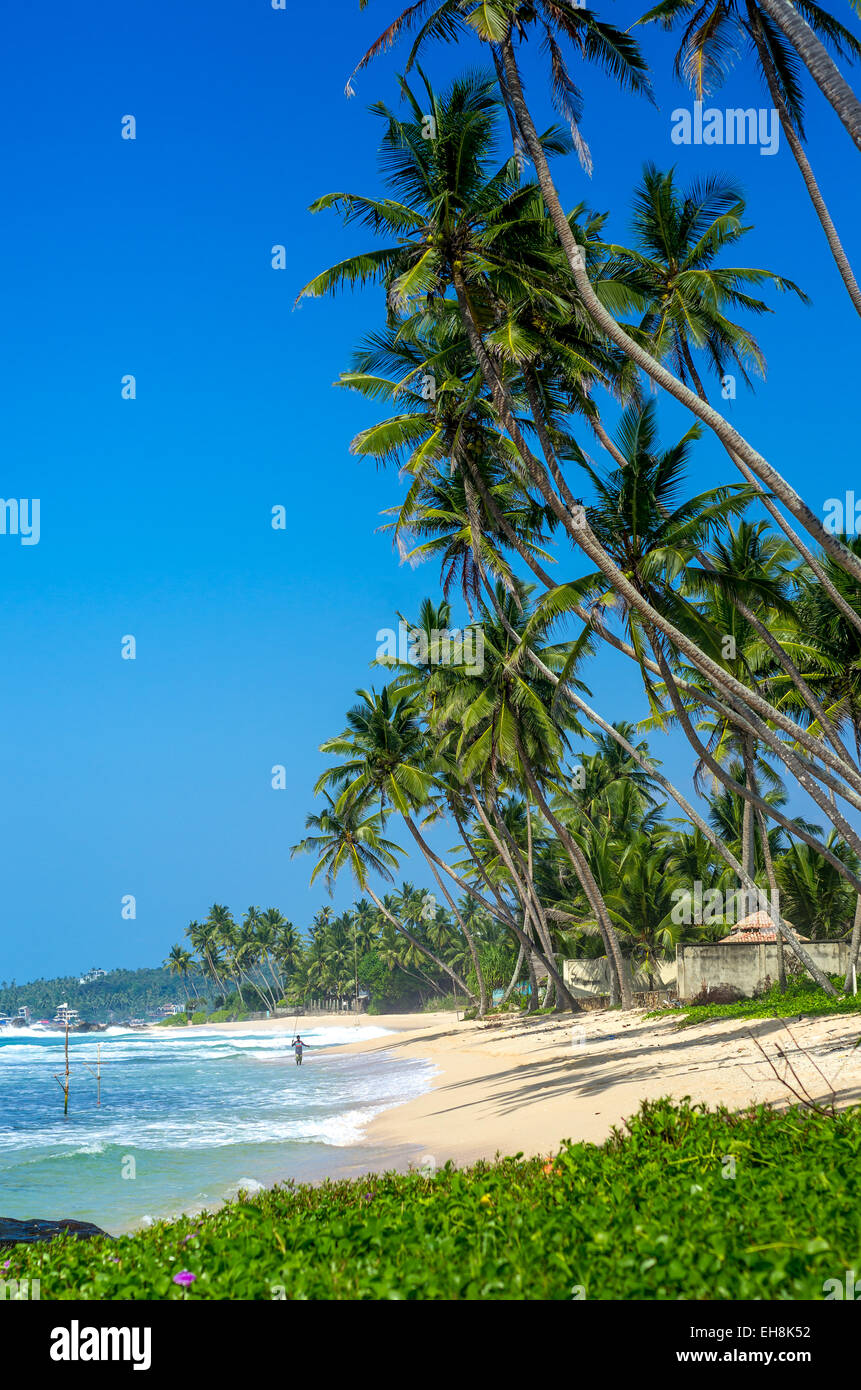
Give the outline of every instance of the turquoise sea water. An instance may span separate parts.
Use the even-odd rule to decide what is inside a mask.
[[[70,1037],[70,1114],[64,1120],[62,1090],[53,1077],[64,1069],[62,1034],[24,1031],[0,1034],[0,1215],[21,1219],[69,1217],[91,1221],[115,1234],[161,1217],[213,1207],[243,1188],[253,1191],[286,1177],[307,1180],[374,1168],[373,1152],[359,1145],[365,1127],[374,1114],[427,1090],[433,1065],[384,1053],[338,1054],[344,1043],[385,1035],[386,1030],[345,1025],[302,1032],[308,1044],[302,1068],[295,1066],[287,1035],[269,1031],[218,1033],[202,1027],[144,1032],[118,1030]],[[101,1108],[96,1107],[97,1083],[83,1063],[94,1065],[99,1040],[102,1060]]]

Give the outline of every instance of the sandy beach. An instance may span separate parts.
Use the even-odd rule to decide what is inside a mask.
[[[650,1019],[642,1009],[529,1019],[521,1016],[459,1023],[451,1013],[304,1019],[306,1029],[345,1026],[387,1028],[391,1034],[339,1046],[338,1052],[381,1052],[431,1061],[437,1069],[429,1092],[385,1111],[368,1125],[364,1138],[377,1168],[385,1154],[385,1167],[403,1170],[412,1165],[466,1163],[499,1154],[550,1154],[566,1139],[600,1142],[645,1100],[666,1095],[738,1109],[763,1101],[782,1106],[797,1099],[782,1078],[797,1086],[789,1066],[816,1101],[844,1106],[861,1101],[861,1019],[858,1015],[780,1020],[718,1020],[679,1030],[677,1012]],[[213,1030],[290,1030],[290,1020],[273,1020],[266,1023],[213,1025]]]

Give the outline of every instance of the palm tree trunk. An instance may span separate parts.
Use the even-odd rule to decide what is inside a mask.
[[[430,848],[419,834],[419,839],[428,857],[466,893],[493,915],[497,915],[492,906],[475,887],[460,876]],[[528,950],[532,950],[551,975],[555,976],[558,985],[565,989],[564,981],[559,974],[551,957],[548,961],[530,940],[510,915],[506,920],[508,925],[518,938],[525,943]]]
[[[769,840],[767,820],[761,810],[757,808],[757,820],[764,863],[769,884],[772,905],[779,903],[779,894]],[[746,783],[754,794],[759,794],[755,763],[755,746],[752,751],[747,739],[744,744],[744,754]],[[780,993],[786,993],[786,976],[784,942],[782,934],[778,931],[776,939],[778,966],[778,985]]]
[[[754,879],[754,847],[753,842],[754,820],[754,807],[752,801],[746,799],[743,804],[742,853],[742,863],[748,877]],[[754,791],[750,778],[750,772],[752,764],[752,755],[751,746],[753,741],[747,734],[743,739],[743,757],[747,786]]]
[[[473,993],[468,988],[459,975],[427,946],[422,943],[399,922],[374,893],[372,889],[365,882],[362,886],[368,893],[378,909],[395,928],[401,934],[419,951],[429,957],[444,973],[448,974],[453,981],[472,1002],[477,1005],[478,1001]]]
[[[861,810],[861,773],[772,705],[754,689],[745,686],[711,658],[658,611],[622,572],[601,545],[583,516],[575,517],[564,505],[548,481],[547,474],[526,444],[515,417],[511,399],[489,356],[473,313],[464,280],[455,269],[452,277],[464,326],[499,415],[530,475],[574,542],[597,566],[624,600],[665,636],[724,695],[742,701],[831,767],[855,788],[855,796],[843,787],[840,792]],[[760,735],[784,761],[783,745],[767,727],[760,724]],[[840,828],[832,816],[834,828]]]
[[[535,967],[534,958],[534,954],[531,950],[527,952],[527,968],[529,976],[530,986],[528,1013],[534,1013],[539,1007],[539,989]]]
[[[855,144],[861,150],[861,104],[823,45],[801,15],[788,0],[758,0],[761,9],[767,13],[798,53],[817,85],[833,108]]]
[[[705,390],[694,363],[686,337],[682,333],[679,336],[679,344],[684,362],[693,383],[698,397],[703,401],[707,400]]]
[[[826,531],[823,524],[791,486],[717,411],[683,384],[662,364],[632,339],[602,305],[586,273],[581,251],[562,208],[541,142],[524,98],[513,45],[513,34],[510,30],[500,47],[505,72],[508,95],[535,168],[537,180],[573,276],[581,301],[592,319],[612,341],[616,343],[634,363],[709,426],[728,449],[739,456],[765,485],[845,571],[861,582],[861,561],[835,536]],[[786,0],[766,0],[770,4],[786,5]]]
[[[819,188],[797,132],[778,86],[772,61],[763,39],[760,20],[753,0],[746,0],[750,29],[773,104],[778,113],[781,127],[797,163],[813,206],[824,232],[836,266],[854,307],[861,315],[861,294],[850,264]]]
[[[410,816],[404,816],[405,821],[431,870],[438,886],[445,897],[465,939],[473,962],[479,991],[479,1016],[483,1017],[487,1013],[488,1001],[486,986],[478,952],[472,935],[461,915],[453,897],[448,891],[433,861],[427,853],[423,839]]]
[[[598,922],[611,970],[615,975],[622,1007],[628,1009],[633,1008],[633,998],[617,936],[599,888],[584,853],[566,827],[555,817],[546,800],[518,736],[515,730],[514,736],[515,744],[525,777],[545,817],[552,826],[564,847]]]
[[[848,994],[852,987],[853,979],[853,967],[857,962],[861,940],[861,892],[856,899],[855,911],[850,946],[848,967],[844,983],[844,993]]]
[[[525,950],[524,945],[520,942],[518,953],[517,960],[511,977],[500,1002],[500,1007],[504,1007],[507,1003],[519,978],[524,959]]]

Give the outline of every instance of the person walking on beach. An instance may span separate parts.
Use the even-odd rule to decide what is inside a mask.
[[[305,1045],[301,1038],[298,1034],[293,1040],[292,1046],[293,1045],[295,1056],[297,1066],[301,1066],[304,1048]]]

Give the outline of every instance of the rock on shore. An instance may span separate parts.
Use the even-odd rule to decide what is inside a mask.
[[[0,1245],[30,1244],[48,1240],[61,1235],[70,1235],[81,1240],[104,1235],[109,1238],[108,1233],[91,1223],[71,1219],[45,1220],[33,1219],[24,1221],[0,1217]]]

